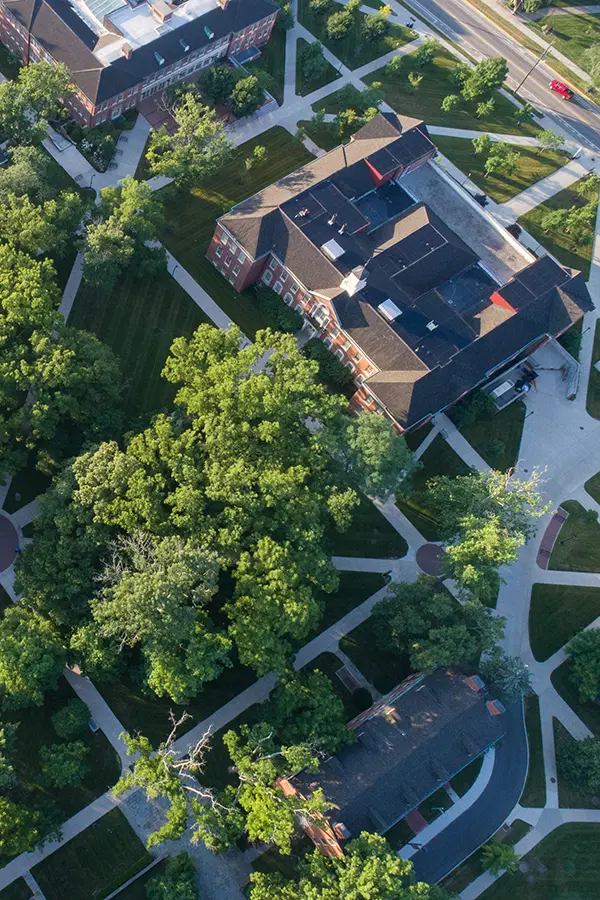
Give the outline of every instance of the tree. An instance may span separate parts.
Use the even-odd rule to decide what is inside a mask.
[[[485,845],[482,851],[482,862],[483,868],[496,876],[500,874],[504,870],[508,873],[513,873],[517,870],[519,862],[519,858],[512,845],[494,839]]]
[[[488,100],[477,103],[476,112],[477,118],[484,118],[491,115],[494,110],[495,106],[495,101],[493,97]]]
[[[577,686],[581,701],[595,701],[600,693],[600,629],[594,628],[579,632],[568,644],[566,649],[570,657],[570,678]]]
[[[330,39],[335,40],[339,40],[346,36],[352,28],[354,24],[354,17],[347,7],[332,14],[327,18],[327,33]]]
[[[203,91],[214,105],[227,105],[235,84],[236,77],[234,71],[230,66],[224,65],[214,65],[200,73],[199,79],[199,83]]]
[[[532,13],[537,11],[542,5],[542,0],[523,0],[523,10],[527,13]]]
[[[253,873],[250,877],[252,885],[250,896],[251,900],[325,900],[342,897],[352,900],[407,900],[418,895],[423,900],[434,899],[423,882],[412,887],[412,863],[399,857],[383,836],[362,832],[360,836],[351,841],[340,858],[324,856],[317,850],[303,859],[299,867],[299,877],[297,881],[287,881],[279,874]]]
[[[108,659],[124,647],[140,647],[145,681],[158,696],[169,695],[176,703],[183,703],[198,693],[203,683],[217,677],[230,662],[228,656],[231,643],[224,634],[216,631],[203,609],[217,590],[218,565],[214,554],[192,541],[173,536],[159,539],[139,534],[130,538],[121,538],[113,547],[111,560],[99,577],[103,588],[90,603],[92,622],[84,625],[71,642],[81,655],[81,664],[84,669],[89,643],[95,648],[105,643],[114,648]]]
[[[250,115],[258,110],[262,104],[264,99],[264,92],[256,75],[251,75],[237,81],[230,96],[229,105],[233,113],[239,118],[245,117]]]
[[[253,149],[252,154],[245,159],[244,163],[246,172],[248,172],[257,165],[259,165],[265,162],[267,158],[267,151],[265,147],[261,145],[256,145]]]
[[[451,112],[459,106],[461,101],[459,96],[455,94],[449,94],[444,97],[441,102],[441,106],[442,112],[447,114]]]
[[[365,38],[369,42],[374,42],[380,40],[386,35],[389,30],[389,25],[386,17],[380,13],[375,14],[369,14],[365,15],[362,21],[362,32]]]
[[[600,740],[591,737],[580,741],[570,740],[559,748],[557,754],[557,763],[559,776],[562,776],[572,784],[577,786],[592,794],[597,792],[600,788]]]
[[[289,671],[279,678],[268,702],[268,711],[264,715],[274,729],[281,743],[285,745],[306,744],[331,754],[337,753],[348,743],[355,739],[355,735],[346,725],[347,718],[343,703],[335,691],[329,678],[318,670],[306,673]]]
[[[7,797],[0,797],[0,858],[4,858],[6,861],[24,852],[31,851],[40,837],[39,824],[39,813],[30,810],[23,806],[18,805]]]
[[[530,676],[529,667],[525,665],[519,657],[511,657],[498,650],[482,663],[482,674],[485,680],[490,683],[492,689],[506,706],[521,700],[530,690]]]
[[[384,501],[397,490],[403,482],[410,478],[418,465],[404,438],[399,435],[387,420],[377,414],[365,412],[359,416],[350,419],[345,415],[339,418],[329,430],[324,432],[323,436],[328,450],[340,465],[353,484],[358,485],[363,492]]]
[[[302,47],[299,53],[299,60],[303,76],[307,83],[313,83],[318,81],[324,77],[329,67],[329,64],[324,55],[322,44],[318,40]]]
[[[329,10],[331,4],[331,0],[309,0],[309,5],[312,12],[319,13],[323,13]]]
[[[188,854],[184,851],[167,859],[165,867],[160,875],[150,878],[146,886],[146,892],[147,900],[198,900],[198,894],[196,888],[196,875],[194,863]]]
[[[415,52],[413,56],[415,63],[419,68],[423,68],[431,63],[442,48],[440,42],[433,38],[427,38]]]
[[[225,134],[223,124],[217,120],[215,112],[202,104],[198,98],[191,94],[186,94],[182,102],[178,104],[174,112],[178,128],[174,135],[169,135],[165,128],[151,133],[147,157],[151,175],[163,175],[173,178],[178,185],[200,184],[215,174],[231,156],[231,145]]]
[[[488,134],[484,133],[471,142],[474,149],[474,154],[483,156],[485,160],[488,156],[492,147],[492,141]]]
[[[41,616],[26,607],[22,600],[19,605],[7,609],[0,623],[0,685],[4,707],[11,709],[42,704],[45,691],[55,689],[65,664],[66,655],[60,638],[50,623]]]
[[[385,68],[385,75],[391,76],[398,75],[403,69],[403,61],[402,57],[398,56],[394,56],[386,63]]]
[[[460,531],[446,547],[443,559],[443,571],[446,576],[453,579],[472,596],[487,604],[493,603],[498,589],[498,579],[497,570],[501,565],[513,563],[518,558],[518,550],[523,542],[520,535],[509,533],[503,526],[498,516],[491,516],[483,520],[473,515],[468,515],[462,521]]]
[[[12,758],[15,747],[15,742],[18,725],[10,723],[4,723],[0,725],[0,790],[7,791],[14,787],[16,780]]]
[[[535,113],[535,109],[529,102],[525,102],[522,106],[514,109],[514,117],[520,124],[524,124],[532,120]]]
[[[28,109],[33,111],[38,117],[47,118],[56,114],[62,101],[68,98],[72,92],[70,86],[72,75],[64,63],[50,63],[42,61],[37,63],[24,66],[19,72],[17,82],[19,88],[25,99]]]
[[[78,698],[74,698],[59,710],[52,715],[52,724],[55,731],[58,736],[66,740],[71,740],[83,736],[87,731],[89,727],[90,711],[86,704]]]
[[[485,177],[496,172],[503,172],[509,175],[513,174],[517,169],[519,160],[519,155],[518,151],[513,150],[511,146],[504,142],[493,142],[487,158],[484,163]]]
[[[352,134],[359,128],[362,122],[362,118],[356,109],[351,108],[338,112],[336,118],[336,124],[339,135],[342,137]]]
[[[481,390],[475,390],[457,404],[452,411],[452,418],[455,424],[461,429],[471,425],[478,421],[491,419],[496,414],[496,407],[493,399],[487,391]]]
[[[544,233],[547,234],[555,230],[561,230],[564,226],[569,215],[569,210],[558,208],[550,211],[544,214],[539,222]]]
[[[469,101],[473,101],[489,98],[493,91],[501,87],[506,79],[508,67],[505,59],[501,57],[484,59],[476,64],[472,69],[468,69],[468,74],[461,73],[465,75],[462,88],[463,97]]]
[[[564,144],[565,140],[563,135],[555,133],[550,129],[546,129],[539,132],[537,136],[539,144],[539,147],[537,152],[538,156],[542,150],[558,151]]]
[[[424,75],[419,73],[412,71],[408,73],[408,80],[413,90],[419,89],[418,88],[423,79]]]
[[[50,156],[44,151],[36,147],[28,146],[17,146],[12,150],[11,165],[0,169],[0,203],[4,203],[9,195],[21,197],[26,195],[32,202],[38,204],[56,197],[59,192],[53,179],[52,161]]]
[[[60,789],[79,786],[89,769],[85,762],[90,749],[80,741],[70,743],[43,746],[40,751],[41,769],[43,776],[50,785]]]
[[[592,80],[592,84],[597,88],[600,83],[600,42],[594,42],[584,53],[582,56],[582,61],[585,68]]]

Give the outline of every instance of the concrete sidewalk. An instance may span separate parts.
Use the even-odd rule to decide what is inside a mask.
[[[510,224],[559,192],[571,186],[594,170],[595,164],[591,156],[584,154],[578,159],[572,160],[551,174],[497,207],[497,214],[500,219]]]

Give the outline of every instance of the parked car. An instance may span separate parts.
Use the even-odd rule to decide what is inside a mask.
[[[572,100],[574,96],[574,92],[564,83],[557,80],[552,80],[549,85],[551,90],[557,93],[565,100]]]

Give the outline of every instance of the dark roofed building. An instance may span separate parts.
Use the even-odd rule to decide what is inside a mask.
[[[560,335],[593,306],[581,275],[564,268],[548,255],[537,259],[474,203],[470,205],[430,162],[437,151],[422,121],[380,113],[356,133],[350,143],[326,154],[241,203],[219,219],[207,256],[238,291],[261,279],[304,315],[306,330],[320,337],[353,372],[358,387],[351,405],[385,413],[401,431],[409,429],[447,408],[507,363],[531,351],[544,341]],[[427,203],[414,194],[419,185],[426,187]],[[462,207],[466,209],[457,232],[453,225]],[[446,200],[434,211],[436,193]],[[440,179],[439,190],[430,182]]]
[[[0,0],[0,39],[26,63],[44,60],[65,63],[71,71],[77,90],[68,105],[75,118],[90,126],[115,118],[144,99],[189,75],[226,57],[261,46],[268,41],[278,12],[278,6],[271,0],[139,0]]]
[[[324,824],[324,833],[351,838],[359,835],[361,831],[376,831],[383,834],[470,763],[499,741],[504,736],[503,705],[490,698],[481,679],[476,676],[468,677],[453,669],[439,669],[431,674],[411,676],[350,723],[358,738],[338,754],[322,762],[318,775],[302,772],[287,780],[294,790],[309,797],[316,788],[322,788],[325,798],[333,805],[329,815],[329,828]]]

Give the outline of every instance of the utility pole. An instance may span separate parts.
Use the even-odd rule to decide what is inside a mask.
[[[556,38],[545,48],[545,49],[539,57],[530,68],[516,88],[514,93],[518,93],[518,92],[526,80],[533,71],[547,56],[554,45]]]

